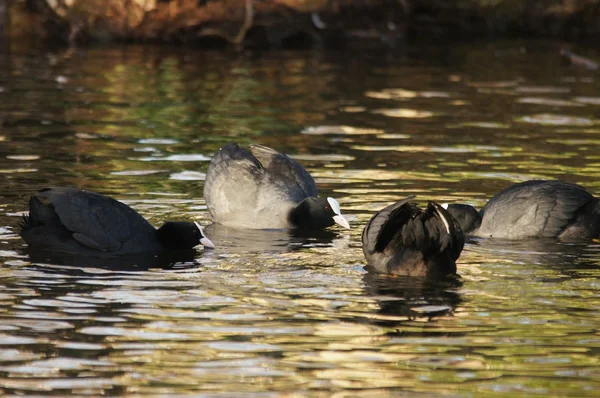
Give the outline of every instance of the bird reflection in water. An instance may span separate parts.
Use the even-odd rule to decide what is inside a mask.
[[[199,255],[197,251],[192,249],[179,251],[157,253],[159,254],[146,253],[109,257],[97,257],[64,252],[45,250],[35,250],[25,249],[33,265],[39,268],[45,264],[52,265],[58,265],[82,268],[98,268],[113,271],[146,271],[150,269],[156,269],[193,268],[198,266],[197,257]]]
[[[600,245],[596,243],[582,243],[562,242],[553,238],[541,239],[509,240],[499,239],[491,239],[470,237],[467,241],[466,250],[479,257],[484,258],[487,263],[498,261],[516,264],[521,264],[531,271],[535,271],[535,267],[542,269],[551,269],[558,270],[563,276],[578,277],[578,270],[597,269],[600,263]]]
[[[379,314],[396,317],[406,317],[410,320],[417,318],[424,317],[430,320],[436,317],[452,314],[454,310],[462,301],[461,296],[458,290],[463,284],[460,277],[456,275],[429,277],[400,277],[383,274],[367,273],[363,279],[366,293],[375,297],[380,307]],[[376,324],[387,327],[395,327],[400,322],[396,319],[378,319]]]
[[[222,254],[229,254],[289,252],[312,246],[326,247],[332,245],[344,236],[330,230],[261,230],[239,229],[228,227],[218,224],[212,224],[203,228],[217,247],[216,251],[205,251],[189,250],[165,252],[154,254],[138,254],[125,256],[103,257],[85,256],[66,252],[42,250],[34,250],[24,247],[21,251],[28,255],[34,266],[53,265],[60,265],[84,268],[98,268],[114,271],[143,271],[151,269],[180,269],[200,267],[200,259]]]
[[[215,244],[219,252],[237,253],[252,252],[283,252],[296,250],[309,245],[316,245],[323,246],[330,245],[339,236],[336,232],[328,230],[280,229],[269,229],[265,230],[245,229],[229,227],[220,224],[214,223],[204,227],[206,233]]]

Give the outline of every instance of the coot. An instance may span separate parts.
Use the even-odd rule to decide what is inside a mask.
[[[20,234],[31,249],[50,250],[85,255],[127,255],[136,253],[161,252],[191,249],[200,244],[214,249],[212,242],[204,235],[202,227],[197,222],[166,222],[157,230],[138,213],[125,204],[104,195],[79,189],[58,187],[42,189],[31,196],[29,203],[29,215],[23,217],[20,227]]]
[[[436,274],[440,275],[456,273],[456,261],[459,257],[464,245],[464,236],[458,224],[446,210],[434,202],[429,202],[426,208],[422,209],[415,204],[410,202],[414,197],[409,197],[387,207],[375,214],[366,225],[362,233],[363,252],[367,260],[367,269],[380,273],[387,273],[408,276],[426,276]]]
[[[509,239],[538,238],[558,238],[562,240],[580,240],[596,238],[600,233],[600,204],[598,199],[578,185],[562,181],[533,180],[511,185],[497,194],[478,212],[472,206],[461,204],[452,204],[447,207],[448,211],[459,223],[465,233],[473,236]]]
[[[213,222],[236,228],[269,229],[296,228],[305,229],[323,229],[336,223],[348,229],[350,223],[342,216],[338,202],[333,198],[319,198],[315,182],[309,173],[297,162],[286,155],[262,145],[252,145],[247,149],[239,147],[236,143],[230,143],[216,152],[209,165],[204,188],[204,197]]]

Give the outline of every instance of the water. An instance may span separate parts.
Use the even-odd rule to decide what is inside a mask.
[[[596,74],[563,65],[558,58],[558,43],[512,43],[485,46],[423,47],[396,54],[363,51],[234,53],[133,46],[47,52],[18,52],[0,57],[0,384],[2,393],[33,395],[193,394],[206,397],[361,396],[595,396],[600,388],[600,268],[600,247],[597,243],[575,245],[541,242],[468,241],[458,265],[460,278],[431,283],[366,274],[360,243],[362,226],[378,208],[413,193],[421,200],[462,201],[481,207],[492,194],[512,183],[534,178],[560,178],[581,184],[600,195],[600,120],[600,82]],[[31,261],[15,229],[32,191],[45,186],[77,186],[110,194],[132,206],[156,225],[167,219],[192,219],[209,224],[201,190],[210,155],[228,141],[266,144],[293,155],[314,175],[322,194],[338,198],[353,227],[350,231],[335,228],[313,237],[276,232],[238,234],[215,226],[206,229],[219,248],[169,268]]]

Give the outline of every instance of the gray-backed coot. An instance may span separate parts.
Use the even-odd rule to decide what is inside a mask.
[[[447,206],[448,212],[458,221],[465,234],[481,237],[490,237],[508,239],[539,238],[558,238],[562,240],[579,240],[596,238],[600,233],[600,201],[579,185],[561,181],[531,180],[510,186],[497,194],[479,212],[471,206],[462,204],[451,204]]]
[[[380,273],[387,273],[408,276],[414,276],[443,275],[456,273],[456,261],[459,257],[464,245],[464,237],[459,225],[445,209],[433,202],[429,202],[426,208],[422,209],[415,204],[410,202],[414,197],[409,197],[393,204],[376,213],[366,225],[362,233],[363,252],[367,260],[367,269]]]
[[[140,253],[188,250],[200,244],[214,249],[212,242],[204,235],[202,227],[197,222],[166,222],[157,230],[138,213],[125,204],[106,196],[84,190],[69,188],[45,188],[32,195],[29,202],[29,215],[22,218],[20,234],[30,248],[59,251],[83,255],[124,255]]]
[[[260,229],[298,228],[303,229],[323,229],[336,223],[348,229],[350,224],[341,214],[338,202],[332,198],[319,198],[316,185],[311,175],[297,162],[286,155],[261,145],[251,145],[247,150],[234,143],[226,145],[215,153],[208,168],[204,189],[204,197],[213,221],[230,227]]]

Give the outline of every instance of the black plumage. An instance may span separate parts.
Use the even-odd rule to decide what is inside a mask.
[[[311,175],[297,162],[286,155],[261,145],[252,145],[247,149],[239,147],[236,143],[231,143],[218,150],[213,157],[208,169],[204,188],[204,197],[213,221],[230,227],[260,229],[278,229],[289,228],[322,229],[337,223],[348,228],[348,223],[342,215],[337,202],[332,198],[319,198],[315,182]]]
[[[157,230],[137,212],[125,204],[106,196],[92,192],[71,188],[45,188],[32,195],[29,201],[29,215],[23,217],[20,227],[20,234],[30,248],[51,250],[86,255],[121,255],[139,253],[190,249],[201,243],[209,247],[213,247],[212,242],[206,238],[200,225],[192,222],[167,222]]]
[[[367,260],[367,268],[376,272],[410,276],[425,276],[435,274],[452,274],[456,272],[456,261],[459,257],[464,245],[464,237],[458,224],[448,213],[445,209],[433,202],[429,202],[426,208],[422,209],[410,201],[414,197],[409,197],[385,208],[374,215],[366,225],[362,234],[363,252]]]
[[[558,238],[564,240],[579,240],[597,238],[600,233],[600,201],[579,185],[561,181],[533,180],[513,185],[496,194],[479,213],[471,206],[451,204],[447,209],[459,222],[465,233],[475,236],[509,239],[540,238]]]

